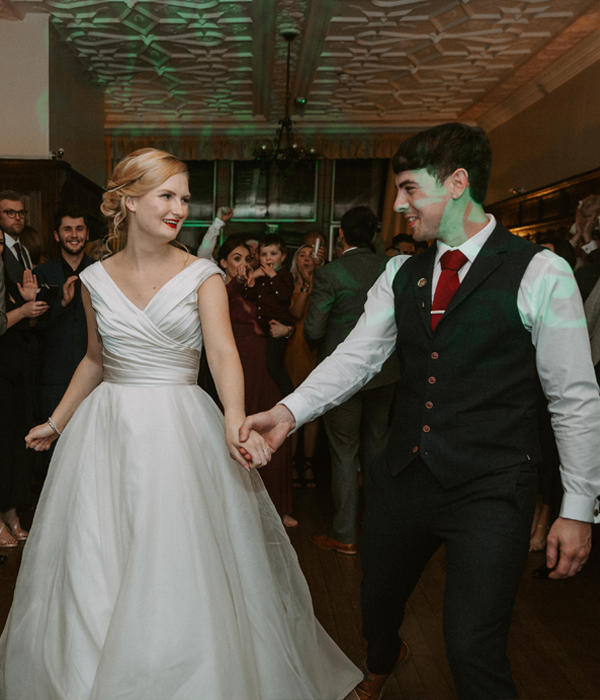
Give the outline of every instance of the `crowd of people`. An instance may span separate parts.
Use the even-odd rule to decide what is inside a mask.
[[[445,644],[459,698],[517,698],[506,649],[511,612],[528,549],[547,549],[546,565],[537,575],[561,579],[582,569],[590,553],[590,528],[600,491],[598,367],[600,363],[600,196],[580,202],[570,239],[550,238],[536,246],[509,233],[482,209],[491,167],[491,147],[482,129],[449,123],[407,138],[393,159],[398,194],[394,208],[405,216],[412,233],[395,236],[386,251],[377,236],[377,216],[366,206],[351,207],[342,217],[332,260],[327,260],[328,239],[318,230],[308,231],[294,252],[281,235],[222,235],[236,212],[222,206],[194,256],[175,241],[185,220],[190,196],[185,164],[155,148],[136,151],[114,168],[102,201],[110,236],[86,255],[89,233],[85,213],[72,206],[59,210],[53,225],[59,256],[43,262],[24,242],[26,210],[19,192],[0,191],[0,547],[9,550],[28,538],[11,612],[0,641],[0,698],[269,698],[379,698],[387,679],[410,659],[411,648],[399,634],[406,602],[432,554],[446,543]],[[363,633],[368,645],[362,673],[336,646],[314,618],[308,589],[284,528],[295,527],[294,489],[329,488],[314,468],[321,421],[330,449],[334,514],[329,531],[310,535],[315,547],[349,556],[361,552]],[[30,536],[20,523],[18,507],[30,500],[32,458],[54,452]],[[360,536],[358,505],[362,485],[367,508]]]

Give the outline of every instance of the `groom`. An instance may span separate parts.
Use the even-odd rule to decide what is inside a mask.
[[[444,603],[444,633],[448,657],[459,698],[480,700],[518,697],[506,651],[513,604],[527,555],[537,487],[537,466],[541,456],[535,415],[540,383],[547,397],[560,456],[564,494],[561,512],[548,536],[547,563],[553,579],[572,576],[584,566],[591,548],[591,523],[598,514],[600,434],[600,399],[591,361],[582,305],[570,268],[562,259],[507,231],[482,209],[493,159],[489,142],[483,130],[461,124],[446,124],[417,134],[404,142],[392,160],[397,188],[396,210],[404,214],[416,241],[437,241],[417,257],[395,256],[371,290],[362,316],[352,334],[291,395],[268,412],[249,417],[242,428],[242,440],[250,427],[260,431],[275,449],[291,431],[346,400],[376,374],[395,349],[403,370],[393,418],[392,437],[371,468],[372,486],[367,505],[361,541],[363,634],[368,644],[364,679],[355,691],[362,700],[379,698],[390,674],[409,659],[410,651],[398,635],[407,601],[430,557],[445,543],[447,567]]]

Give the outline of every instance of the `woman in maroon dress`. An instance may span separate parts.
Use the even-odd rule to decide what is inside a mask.
[[[219,264],[226,273],[226,285],[228,294],[232,327],[244,373],[245,397],[245,410],[248,415],[268,410],[282,399],[280,391],[268,372],[266,356],[266,336],[257,321],[253,273],[250,261],[250,250],[241,237],[230,236],[219,249],[218,256]],[[292,457],[290,440],[286,441],[273,456],[269,464],[260,469],[260,473],[266,488],[285,526],[290,527],[297,525],[297,521],[291,517],[292,507]]]

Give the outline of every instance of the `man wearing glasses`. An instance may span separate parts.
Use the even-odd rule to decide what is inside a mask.
[[[19,243],[19,237],[25,225],[25,218],[27,213],[21,200],[21,196],[18,192],[10,190],[0,191],[0,228],[4,233],[4,237],[7,253],[5,257],[6,267],[5,273],[14,283],[22,283],[24,270],[33,268],[28,250]]]

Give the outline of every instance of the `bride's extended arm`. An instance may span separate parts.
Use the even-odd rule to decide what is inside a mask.
[[[82,284],[81,293],[86,315],[88,334],[88,344],[86,354],[78,366],[76,371],[62,400],[50,418],[54,426],[61,432],[67,424],[82,401],[101,383],[103,374],[101,338],[98,333],[95,313],[92,307],[88,290]],[[27,446],[37,451],[46,450],[59,435],[47,422],[32,429],[25,439]]]
[[[244,400],[244,377],[230,322],[228,296],[221,277],[214,275],[203,282],[198,289],[198,307],[207,359],[220,399],[224,408],[226,439],[230,454],[243,468],[264,466],[270,460],[270,449],[262,437],[254,432],[249,441],[242,445],[239,439],[239,429],[245,419]]]

